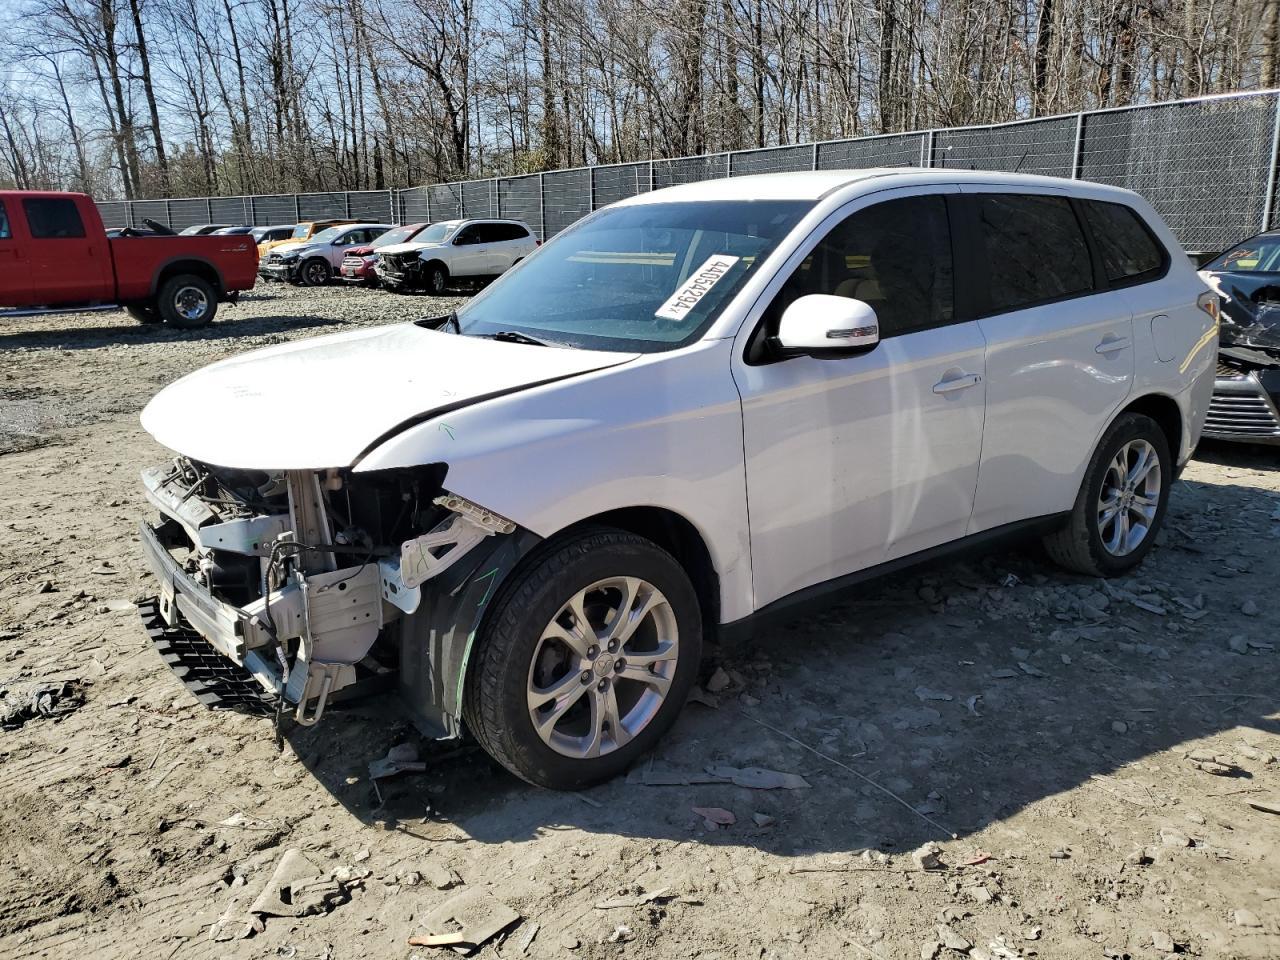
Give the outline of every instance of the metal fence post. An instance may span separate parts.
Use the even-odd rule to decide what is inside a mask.
[[[301,221],[300,204],[300,199],[299,195],[295,193],[293,196],[295,212],[295,223]]]
[[[732,177],[732,161],[733,151],[726,151],[725,170],[725,177]]]
[[[588,167],[588,208],[590,213],[596,209],[596,167]]]
[[[213,222],[212,198],[206,198],[206,204],[208,215],[208,221]]]
[[[815,171],[819,169],[819,146],[817,142],[814,142],[812,146],[811,170]]]
[[[1275,115],[1268,176],[1265,188],[1264,208],[1262,212],[1261,231],[1270,230],[1277,172],[1277,165],[1280,160],[1280,95],[1276,95],[1276,101],[1274,109]]]
[[[649,188],[648,189],[651,193],[655,188],[655,164],[653,158],[648,161]]]
[[[935,132],[932,128],[924,132],[924,136],[921,143],[921,149],[920,166],[923,168],[931,168],[933,165],[933,159],[935,136]]]
[[[344,215],[349,221],[351,218],[351,198],[350,191],[344,191]]]
[[[548,239],[546,232],[545,189],[545,173],[538,173],[539,193],[539,229],[541,237],[544,242]]]
[[[1071,177],[1073,179],[1080,179],[1082,171],[1083,156],[1084,112],[1077,113]]]

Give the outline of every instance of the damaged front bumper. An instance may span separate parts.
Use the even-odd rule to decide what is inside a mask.
[[[241,669],[273,703],[281,700],[300,724],[317,723],[336,693],[377,686],[399,671],[423,731],[442,736],[458,732],[462,688],[436,682],[444,671],[460,680],[483,603],[463,609],[473,593],[465,587],[489,551],[477,549],[486,540],[510,539],[516,525],[459,497],[431,488],[423,512],[427,532],[402,540],[396,548],[381,545],[351,527],[353,499],[337,472],[290,471],[270,478],[275,491],[271,504],[256,503],[257,512],[233,502],[235,518],[225,516],[226,488],[208,488],[215,479],[206,466],[182,459],[142,472],[145,495],[161,516],[158,522],[143,521],[138,529],[142,552],[159,585],[158,597],[142,605],[143,625],[169,663],[191,687],[190,673],[214,656]],[[439,640],[427,650],[427,632],[457,636],[458,644]],[[431,591],[428,609],[419,609],[437,577],[451,595]],[[490,573],[482,584],[486,600],[498,581]],[[345,509],[343,530],[330,518]],[[341,506],[337,502],[338,490],[347,495]]]
[[[1213,393],[1202,435],[1213,439],[1264,444],[1280,444],[1280,362],[1258,351],[1224,346],[1220,351]]]

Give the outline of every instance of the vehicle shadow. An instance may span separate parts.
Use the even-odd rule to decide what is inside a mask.
[[[670,735],[626,777],[575,795],[531,788],[504,772],[478,750],[371,786],[366,764],[399,742],[423,743],[390,704],[357,704],[313,729],[293,731],[289,740],[318,782],[359,819],[427,838],[466,836],[485,843],[520,841],[562,827],[633,837],[751,846],[783,856],[911,849],[924,841],[971,834],[1059,793],[1083,787],[1084,795],[1162,817],[1176,802],[1194,806],[1161,776],[1126,766],[1170,749],[1207,792],[1249,786],[1251,762],[1241,760],[1224,781],[1194,770],[1184,752],[1206,746],[1228,755],[1245,739],[1280,733],[1273,642],[1279,616],[1264,600],[1275,579],[1263,541],[1255,563],[1241,554],[1239,531],[1269,520],[1275,501],[1266,491],[1215,480],[1182,483],[1171,506],[1169,531],[1136,576],[1106,582],[1063,574],[1029,546],[860,586],[836,605],[766,630],[743,653],[712,651],[704,670],[717,662],[732,681],[716,709],[690,702]],[[646,771],[700,773],[709,765],[756,766],[805,776],[809,790],[752,790],[725,783],[645,786]],[[727,829],[709,830],[692,806],[728,808],[738,821]],[[1261,603],[1261,615],[1246,617],[1237,612],[1251,596]]]
[[[178,330],[162,324],[148,325],[137,324],[120,313],[122,319],[115,323],[106,322],[89,326],[74,326],[28,329],[15,333],[0,332],[0,350],[39,349],[57,348],[63,350],[95,349],[112,346],[180,342],[211,341],[273,334],[301,329],[345,326],[347,321],[326,317],[288,315],[237,318],[233,310],[224,309],[212,325],[192,330]]]

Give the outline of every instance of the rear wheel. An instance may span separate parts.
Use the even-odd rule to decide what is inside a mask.
[[[159,324],[161,319],[154,305],[148,304],[143,305],[129,305],[125,307],[126,313],[140,324],[149,325]]]
[[[329,282],[331,273],[329,264],[324,260],[317,258],[313,258],[306,261],[300,266],[298,276],[304,286],[317,286],[324,285]]]
[[[510,771],[536,786],[575,790],[617,775],[655,744],[673,723],[690,691],[701,655],[701,620],[696,594],[686,574],[670,554],[640,536],[601,527],[579,534],[545,550],[503,590],[490,612],[467,674],[464,719],[482,747]]]
[[[166,324],[181,329],[191,329],[204,326],[213,321],[217,308],[217,298],[213,286],[199,276],[187,274],[173,277],[162,284],[156,302],[157,313]]]
[[[1122,414],[1107,430],[1094,453],[1067,524],[1044,540],[1047,552],[1056,563],[1074,572],[1107,577],[1123,574],[1139,564],[1152,547],[1164,515],[1173,476],[1173,466],[1167,438],[1155,420],[1141,414]]]

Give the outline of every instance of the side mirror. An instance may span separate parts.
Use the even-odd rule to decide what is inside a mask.
[[[823,294],[813,294],[798,298],[786,308],[779,322],[778,334],[773,339],[775,348],[784,356],[803,355],[843,354],[853,350],[868,349],[876,345],[880,340],[878,320],[874,309],[864,301],[850,298]]]

